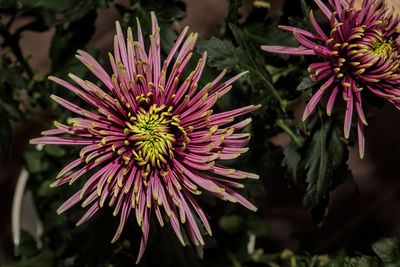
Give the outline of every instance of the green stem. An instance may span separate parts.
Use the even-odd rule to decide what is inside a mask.
[[[301,142],[295,133],[285,124],[284,123],[282,119],[277,119],[276,124],[288,134],[295,143],[299,146],[301,146]]]
[[[258,72],[259,75],[264,82],[266,86],[273,94],[276,97],[280,104],[280,106],[283,112],[286,112],[286,105],[279,94],[275,87],[269,82],[261,72]]]

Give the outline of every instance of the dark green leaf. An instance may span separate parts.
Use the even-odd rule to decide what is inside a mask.
[[[314,87],[318,82],[316,82],[312,81],[309,77],[305,77],[301,82],[296,89],[296,90],[301,91],[309,89]]]
[[[226,22],[229,23],[237,23],[237,22],[239,18],[239,9],[242,5],[243,4],[243,0],[230,0],[229,3],[229,8],[228,15],[226,19]]]
[[[299,149],[301,146],[298,144],[292,141],[286,148],[283,153],[284,153],[283,165],[287,168],[289,182],[293,185],[297,183],[298,183],[299,171],[300,167],[299,165],[302,157],[300,152]],[[301,136],[300,137],[299,138],[303,144],[304,140]]]
[[[47,9],[50,9],[54,11],[60,12],[64,10],[69,9],[76,5],[76,1],[66,0],[54,0],[50,1],[46,0],[20,0],[20,2],[24,5],[34,7],[43,7]]]
[[[297,66],[296,66],[292,64],[288,64],[287,66],[283,67],[276,67],[272,65],[266,65],[266,68],[271,75],[272,77],[272,82],[275,83],[281,78],[283,78],[285,77],[292,72],[297,69]]]
[[[201,54],[207,51],[207,57],[208,65],[215,67],[220,70],[227,69],[229,72],[233,70],[238,67],[238,66],[243,60],[244,55],[242,50],[234,47],[232,43],[225,40],[221,40],[213,37],[209,40],[205,41],[199,41],[197,45],[197,49]]]
[[[342,183],[351,182],[352,176],[347,166],[348,152],[346,145],[341,139],[341,129],[337,122],[330,117],[324,116],[318,113],[306,121],[308,128],[310,128],[310,134],[305,139],[299,137],[301,145],[292,143],[285,149],[285,156],[283,163],[286,167],[291,183],[298,183],[305,175],[306,188],[303,200],[305,205],[311,208],[311,212],[313,217],[316,222],[321,222],[326,215],[329,202],[329,193]]]
[[[308,143],[306,147],[304,167],[307,172],[307,176],[306,180],[307,186],[306,193],[304,197],[304,201],[306,205],[312,208],[316,206],[322,198],[326,198],[330,190],[340,182],[345,180],[349,174],[349,171],[346,164],[348,155],[348,152],[345,143],[340,139],[341,135],[341,130],[338,125],[333,123],[332,119],[328,119],[324,121],[321,120],[315,124],[311,132]]]

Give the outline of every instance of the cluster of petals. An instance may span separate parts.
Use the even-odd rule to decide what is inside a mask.
[[[83,207],[89,207],[77,224],[81,224],[91,217],[106,203],[115,208],[113,216],[120,215],[120,223],[112,242],[119,238],[128,218],[132,213],[143,232],[137,261],[142,257],[148,238],[151,214],[154,213],[160,225],[167,219],[181,242],[185,244],[182,229],[195,245],[203,244],[202,227],[211,235],[211,229],[206,215],[194,198],[204,190],[221,199],[239,203],[253,211],[257,208],[233,189],[243,187],[239,180],[246,178],[258,179],[258,175],[234,169],[221,165],[215,160],[230,160],[247,151],[246,145],[251,135],[240,131],[251,122],[250,118],[234,123],[234,118],[256,110],[260,106],[250,106],[214,114],[212,108],[219,98],[229,92],[232,83],[246,73],[242,73],[222,83],[225,71],[201,89],[197,87],[206,62],[206,53],[203,54],[194,70],[185,78],[184,71],[192,56],[197,34],[190,33],[185,40],[189,28],[184,28],[167,57],[162,63],[160,52],[160,31],[155,14],[151,13],[152,32],[147,53],[140,25],[137,20],[138,41],[134,41],[132,31],[129,27],[126,40],[117,21],[116,26],[117,33],[114,39],[114,54],[108,54],[113,72],[111,77],[91,55],[79,49],[77,57],[101,82],[102,88],[91,82],[69,74],[75,85],[55,77],[48,77],[54,82],[73,92],[92,108],[85,109],[58,96],[52,95],[52,99],[65,108],[80,116],[69,119],[67,125],[55,121],[55,128],[41,133],[45,136],[31,140],[31,144],[83,145],[79,157],[61,170],[53,187],[73,182],[80,178],[85,179],[83,187],[72,196],[57,210],[60,214],[80,202]]]
[[[329,34],[325,33],[315,20],[311,10],[310,15],[310,20],[316,33],[288,26],[279,26],[284,30],[290,31],[301,45],[299,48],[279,46],[262,46],[263,50],[270,52],[298,55],[315,55],[321,57],[323,61],[311,64],[308,70],[313,81],[325,81],[308,103],[304,111],[303,120],[307,118],[327,91],[331,91],[326,106],[326,112],[330,115],[338,93],[341,93],[346,103],[346,110],[344,122],[344,135],[346,139],[350,135],[354,106],[356,111],[359,149],[359,156],[363,159],[365,146],[364,127],[367,123],[362,107],[363,90],[368,90],[377,96],[384,99],[393,104],[396,108],[400,110],[400,78],[399,74],[400,54],[400,39],[395,37],[395,31],[399,24],[399,18],[393,14],[394,10],[388,8],[383,0],[363,0],[360,10],[355,8],[355,1],[337,0],[328,0],[330,7],[319,0],[314,0],[329,21],[331,28]]]

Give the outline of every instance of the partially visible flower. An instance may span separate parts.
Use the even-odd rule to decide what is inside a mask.
[[[165,60],[161,62],[160,49],[160,30],[154,13],[152,13],[152,33],[148,52],[146,52],[140,25],[138,20],[138,41],[134,41],[130,27],[125,41],[120,25],[116,23],[117,33],[114,38],[114,54],[109,54],[113,75],[109,76],[97,61],[86,52],[78,51],[77,58],[103,83],[104,89],[89,81],[85,81],[72,74],[68,75],[78,86],[73,85],[56,77],[48,78],[73,92],[98,111],[90,111],[57,96],[51,96],[58,104],[83,117],[70,118],[67,126],[55,121],[55,128],[43,132],[44,137],[31,140],[31,144],[83,145],[80,156],[62,169],[52,187],[67,183],[71,184],[86,173],[91,173],[83,187],[65,202],[56,212],[61,213],[83,200],[82,207],[91,206],[78,222],[78,226],[87,220],[107,202],[115,207],[114,216],[120,213],[120,223],[112,242],[118,239],[132,210],[143,233],[137,262],[142,257],[148,238],[151,214],[153,211],[161,227],[167,217],[180,241],[184,245],[180,223],[185,228],[188,236],[195,245],[204,244],[201,231],[196,221],[196,216],[201,220],[207,232],[211,235],[211,230],[206,216],[192,195],[199,195],[204,190],[221,199],[239,203],[255,212],[256,207],[232,189],[244,187],[235,180],[247,178],[258,179],[258,175],[237,170],[221,165],[215,161],[234,159],[249,149],[245,146],[250,138],[250,133],[237,133],[252,121],[248,118],[232,125],[234,118],[256,110],[260,106],[250,106],[214,114],[212,108],[217,101],[231,89],[231,84],[246,73],[241,74],[221,83],[225,70],[214,80],[198,90],[198,83],[206,62],[205,52],[195,68],[186,78],[181,77],[191,57],[198,34],[190,33],[184,42],[188,28],[184,29]],[[70,134],[78,137],[57,136],[61,134]]]
[[[314,0],[325,15],[330,21],[331,30],[327,36],[314,19],[312,11],[310,13],[310,19],[316,33],[311,33],[307,31],[287,26],[279,26],[284,30],[291,31],[295,37],[301,44],[300,48],[277,46],[262,46],[263,50],[270,52],[299,55],[316,55],[325,59],[321,62],[311,64],[308,70],[313,81],[326,80],[309,102],[304,112],[303,121],[309,116],[326,91],[331,90],[330,96],[326,106],[327,114],[331,114],[337,94],[342,93],[343,98],[347,103],[344,125],[344,137],[349,138],[354,106],[357,113],[357,121],[359,150],[360,158],[364,157],[364,127],[367,123],[362,108],[362,90],[367,89],[377,96],[385,99],[400,110],[400,82],[399,71],[400,57],[399,38],[395,38],[394,32],[399,23],[399,18],[393,16],[393,10],[387,8],[383,0],[363,0],[361,10],[355,10],[354,5],[355,1],[335,0],[328,0],[334,12],[319,0]]]

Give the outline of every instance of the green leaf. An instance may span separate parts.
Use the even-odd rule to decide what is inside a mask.
[[[59,12],[71,8],[75,5],[76,5],[76,1],[66,0],[54,0],[50,1],[46,0],[20,0],[23,6],[24,5],[32,7],[44,7],[44,8]]]
[[[301,91],[309,89],[314,87],[318,82],[316,82],[312,81],[309,77],[304,77],[306,78],[303,78],[301,82],[296,89],[297,91]]]
[[[299,175],[300,167],[299,165],[302,158],[302,156],[299,150],[300,146],[295,142],[292,141],[286,148],[283,153],[284,153],[283,166],[285,166],[287,170],[289,182],[293,185],[299,182],[298,179]],[[304,139],[300,136],[301,143],[303,143]]]
[[[241,61],[241,65],[242,69],[249,70],[250,74],[246,76],[247,80],[251,86],[252,92],[254,94],[258,94],[259,98],[264,110],[273,110],[279,109],[284,112],[286,109],[287,102],[283,100],[276,88],[272,84],[272,77],[265,68],[266,63],[261,55],[258,51],[260,50],[249,38],[247,31],[240,28],[233,24],[228,24],[236,41],[243,52],[244,57]]]
[[[306,180],[307,186],[306,193],[304,197],[304,201],[306,205],[312,208],[316,206],[321,199],[328,196],[330,190],[340,181],[344,181],[349,176],[349,171],[346,164],[348,156],[348,152],[345,143],[340,139],[341,135],[341,130],[338,125],[333,123],[331,119],[324,120],[320,119],[313,127],[306,149],[304,167],[307,172],[307,176]]]
[[[29,150],[24,153],[24,158],[28,169],[30,173],[38,173],[42,170],[41,165],[42,154],[40,151],[34,150]]]
[[[228,15],[226,19],[226,22],[229,23],[234,23],[236,24],[239,18],[239,9],[242,5],[243,4],[243,0],[230,0],[229,3],[229,8]]]
[[[380,240],[372,245],[373,250],[387,267],[388,264],[396,264],[394,263],[400,264],[400,254],[399,241],[394,238],[386,238]]]
[[[207,51],[207,59],[208,65],[215,67],[220,70],[226,69],[229,72],[237,68],[239,64],[243,61],[243,56],[244,58],[243,51],[240,49],[235,47],[231,42],[213,37],[208,41],[200,40],[197,45],[197,49],[201,54]]]
[[[329,193],[342,183],[352,181],[352,176],[346,163],[348,158],[348,151],[346,145],[341,139],[342,134],[339,122],[330,117],[318,113],[306,121],[308,128],[311,130],[308,136],[300,137],[300,145],[293,142],[285,149],[284,153],[285,157],[282,164],[286,166],[288,175],[290,180],[293,184],[297,183],[305,177],[306,187],[303,201],[305,205],[311,209],[312,216],[316,222],[321,222],[326,215],[329,202]]]
[[[297,69],[297,66],[296,66],[292,64],[288,64],[287,66],[283,67],[278,67],[271,65],[266,65],[266,68],[271,75],[272,77],[272,82],[275,83],[280,79],[280,78],[285,77],[293,71]]]

